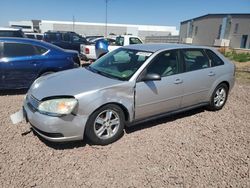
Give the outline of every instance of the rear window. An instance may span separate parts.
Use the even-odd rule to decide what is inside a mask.
[[[224,63],[212,50],[206,49],[206,52],[211,62],[212,66],[219,66],[224,64]]]
[[[10,58],[13,57],[19,57],[28,56],[41,55],[48,51],[47,49],[39,46],[29,45],[31,44],[14,43],[4,43],[3,52],[4,50],[3,56],[6,57]]]

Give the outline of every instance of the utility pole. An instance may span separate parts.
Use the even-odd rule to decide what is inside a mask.
[[[73,33],[75,30],[75,18],[73,14]]]
[[[108,20],[108,1],[110,0],[105,0],[106,4],[106,14],[105,27],[105,37],[107,37],[108,32],[108,28],[107,24]]]

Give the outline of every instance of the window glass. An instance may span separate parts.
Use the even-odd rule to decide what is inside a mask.
[[[36,54],[34,55],[41,55],[47,52],[49,50],[45,48],[40,46],[33,46],[36,50]]]
[[[217,39],[220,39],[221,35],[222,25],[220,25],[219,28],[217,36]]]
[[[217,66],[225,64],[224,63],[214,52],[210,50],[206,50],[206,52],[210,60],[211,60],[212,66]]]
[[[34,46],[29,44],[13,43],[4,43],[4,57],[14,57],[27,56],[40,55],[46,52],[48,50],[42,47]]]
[[[138,38],[132,37],[129,39],[129,43],[132,44],[141,44],[142,43]]]
[[[63,34],[62,35],[63,42],[64,41],[70,42],[70,35],[67,33]]]
[[[239,25],[237,22],[235,25],[234,32],[234,34],[237,34],[238,33],[238,29]]]
[[[37,35],[37,39],[40,40],[44,39],[43,38],[43,35]]]
[[[31,34],[26,34],[27,37],[33,39],[35,39],[35,35]]]
[[[0,31],[0,37],[23,37],[21,33],[22,32],[16,31]]]
[[[72,34],[72,38],[73,42],[77,42],[84,43],[86,42],[86,39],[83,37],[79,35],[74,34],[73,36]]]
[[[129,49],[120,48],[118,49],[113,51],[102,57],[90,65],[88,69],[92,71],[102,75],[108,77],[121,80],[129,80],[132,76],[141,66],[147,59],[151,56],[152,52],[147,52]]]
[[[197,35],[198,31],[198,26],[196,26],[195,29],[195,37]]]
[[[185,68],[186,72],[191,71],[197,70],[200,69],[208,68],[209,66],[209,61],[207,57],[203,54],[202,50],[197,49],[193,49],[191,50],[183,50],[183,56]]]
[[[120,46],[124,46],[124,37],[117,37],[115,43],[116,45]]]
[[[49,40],[50,41],[57,41],[57,34],[55,33],[47,33],[49,34],[45,34],[45,39]]]
[[[169,51],[162,53],[155,58],[152,62],[147,69],[147,73],[154,73],[158,74],[162,77],[173,75],[178,73],[178,54],[177,50],[171,50],[173,51]]]
[[[115,43],[115,39],[107,39],[109,45],[114,45]]]

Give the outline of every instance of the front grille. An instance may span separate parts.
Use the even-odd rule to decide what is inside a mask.
[[[27,104],[28,106],[33,112],[37,110],[40,103],[40,101],[33,96],[32,95],[28,95],[26,101],[27,99]]]

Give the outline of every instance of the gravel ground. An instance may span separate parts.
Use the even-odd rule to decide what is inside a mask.
[[[170,118],[165,118],[152,122],[146,123],[127,129],[123,137],[113,144],[106,146],[91,146],[84,142],[78,142],[63,144],[54,144],[43,141],[32,133],[25,133],[30,130],[29,124],[12,125],[8,116],[17,111],[21,106],[24,95],[0,95],[0,112],[1,116],[0,123],[0,187],[107,187],[230,187],[250,187],[250,177],[249,173],[250,161],[250,85],[236,84],[225,107],[221,111],[212,112],[199,109]]]

